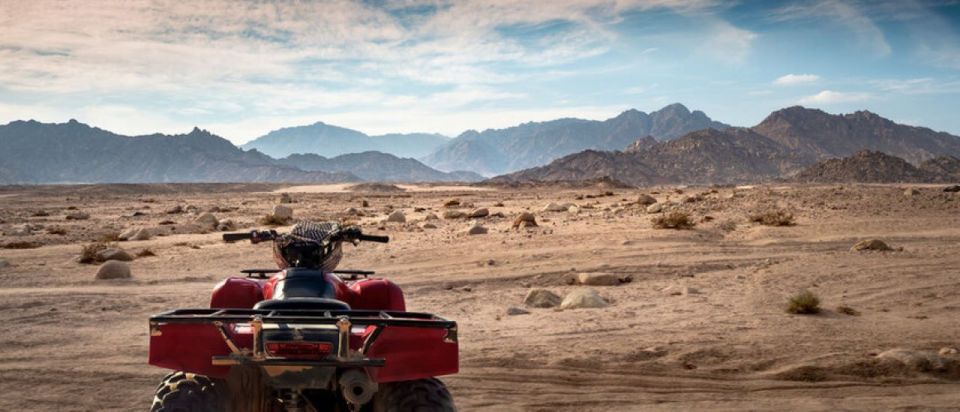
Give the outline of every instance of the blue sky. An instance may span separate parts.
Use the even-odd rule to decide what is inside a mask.
[[[240,143],[277,128],[323,121],[372,133],[424,131],[455,135],[463,131],[565,117],[607,119],[631,107],[650,112],[675,101],[705,112],[714,119],[749,127],[775,109],[798,104],[840,114],[865,108],[897,121],[960,134],[960,1],[735,1],[687,0],[422,1],[418,0],[279,2],[136,0],[126,2],[13,0],[0,3],[0,123],[23,118],[59,123],[72,118],[124,134],[183,133],[196,125]]]

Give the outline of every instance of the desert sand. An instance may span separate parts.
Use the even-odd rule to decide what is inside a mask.
[[[477,190],[471,187],[418,188],[401,193],[351,193],[343,190],[254,185],[0,187],[0,245],[34,241],[42,247],[0,250],[0,307],[5,315],[0,345],[0,410],[72,411],[147,410],[157,383],[167,371],[146,364],[149,315],[176,307],[206,307],[211,288],[224,277],[271,264],[269,245],[224,244],[219,233],[193,224],[195,213],[165,214],[168,207],[193,205],[248,231],[279,202],[280,192],[290,192],[295,219],[358,219],[367,232],[391,236],[391,243],[347,246],[340,268],[371,269],[405,288],[409,310],[433,312],[460,322],[461,373],[444,378],[461,410],[526,411],[685,410],[831,410],[957,409],[960,405],[960,330],[960,197],[937,186],[917,186],[914,194],[901,185],[768,186],[704,188],[659,187],[635,189],[569,189]],[[116,243],[132,254],[148,248],[156,254],[130,261],[133,277],[128,280],[95,280],[98,265],[76,263],[82,245],[138,226],[175,234]],[[521,308],[529,289],[545,288],[561,296],[583,287],[569,284],[580,273],[612,273],[632,281],[615,286],[589,286],[610,303],[604,308],[566,310],[525,308],[530,314],[507,315],[508,308]],[[645,207],[634,203],[642,193],[690,214],[697,226],[689,230],[654,229]],[[462,211],[485,206],[494,216],[476,219],[489,233],[468,236],[468,219],[435,219],[436,230],[420,228],[427,213],[442,215],[450,198],[469,204]],[[797,315],[785,312],[788,297],[804,289],[821,299],[821,314]],[[794,213],[796,225],[777,227],[747,221],[751,212],[778,208]],[[896,250],[855,252],[849,249],[859,240],[881,238]],[[535,213],[539,227],[512,229],[513,218],[525,210]],[[579,211],[544,212],[549,202],[576,204]],[[391,209],[405,212],[407,223],[380,223]],[[88,212],[87,220],[66,220],[67,213]],[[344,214],[351,207],[363,212],[362,218]],[[837,309],[842,306],[855,310],[856,316]]]

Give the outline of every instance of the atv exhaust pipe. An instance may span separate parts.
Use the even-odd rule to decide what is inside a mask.
[[[378,384],[370,379],[368,375],[361,369],[351,369],[341,374],[339,381],[342,396],[351,406],[355,410],[359,410],[360,407],[370,401],[378,389]]]

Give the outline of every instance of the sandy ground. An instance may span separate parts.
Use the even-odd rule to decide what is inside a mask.
[[[957,410],[960,406],[960,369],[957,356],[940,349],[960,347],[960,197],[927,186],[907,197],[902,186],[785,186],[717,189],[685,188],[682,195],[667,187],[617,191],[602,197],[598,190],[476,190],[451,187],[394,194],[292,189],[298,219],[340,219],[348,206],[365,211],[365,231],[391,235],[391,243],[348,246],[341,268],[370,268],[404,286],[410,310],[434,312],[460,322],[461,374],[445,377],[461,410],[532,411],[681,410]],[[0,306],[6,315],[0,345],[0,410],[85,411],[148,409],[156,383],[167,372],[146,364],[148,315],[176,307],[205,307],[213,284],[243,268],[270,265],[268,245],[222,244],[218,232],[198,233],[191,214],[164,214],[165,209],[178,204],[222,209],[214,214],[249,228],[278,201],[277,187],[223,188],[204,186],[78,187],[0,189],[0,230],[7,232],[27,223],[34,234],[0,236],[0,246],[17,240],[43,243],[42,248],[0,250]],[[119,244],[132,253],[148,248],[157,254],[131,261],[132,281],[95,281],[96,266],[74,262],[82,244],[131,227],[163,227],[175,234]],[[506,316],[508,307],[520,307],[530,288],[545,288],[561,295],[581,286],[567,285],[571,276],[586,272],[606,272],[632,276],[632,283],[594,288],[612,304],[602,309],[531,309],[527,315]],[[704,191],[703,200],[676,205],[699,222],[693,230],[653,230],[648,213],[632,203],[640,193],[653,193],[661,202]],[[437,229],[419,228],[426,213],[442,214],[444,201],[455,198],[506,216],[478,219],[490,233],[466,236],[467,220],[439,220]],[[783,310],[789,296],[806,288],[821,297],[823,310],[819,315],[790,315]],[[796,214],[796,226],[772,227],[747,222],[751,211],[781,207]],[[930,363],[910,364],[882,359],[877,354],[896,348],[932,354]],[[866,238],[881,238],[902,252],[850,252],[851,244]],[[540,227],[511,230],[511,218],[524,210],[536,212]],[[580,204],[580,213],[540,211],[549,201]],[[406,212],[407,224],[378,224],[392,208]],[[64,220],[71,206],[90,214],[90,220]],[[857,310],[859,317],[837,312],[840,304]]]

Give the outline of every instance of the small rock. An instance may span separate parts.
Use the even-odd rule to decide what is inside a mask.
[[[489,216],[490,212],[487,208],[479,208],[470,212],[467,216],[469,218],[480,218]]]
[[[399,223],[405,223],[406,219],[405,215],[401,210],[396,210],[391,213],[387,216],[386,222]]]
[[[164,213],[169,214],[179,214],[184,212],[184,208],[180,205],[177,205],[172,207],[165,210]]]
[[[293,203],[293,200],[291,196],[287,193],[282,193],[280,197],[279,202],[281,204],[288,204]]]
[[[562,212],[568,210],[572,204],[560,204],[552,202],[548,204],[543,208],[543,212]]]
[[[460,206],[460,201],[457,199],[452,199],[445,202],[444,201],[443,207],[450,208],[456,207]]]
[[[638,198],[637,203],[640,205],[644,206],[648,206],[657,203],[657,201],[654,197],[647,194],[641,194]]]
[[[543,308],[550,308],[555,307],[561,304],[562,300],[557,294],[545,289],[531,289],[524,298],[524,305],[528,307]]]
[[[579,214],[581,209],[580,208],[579,206],[573,205],[566,210],[570,213],[573,214]]]
[[[951,193],[955,193],[960,192],[960,185],[952,185],[954,186],[949,186],[943,189],[943,192]]]
[[[560,305],[560,309],[564,310],[568,309],[591,308],[601,308],[606,307],[609,305],[594,289],[583,288],[585,289],[576,289],[567,294]]]
[[[488,233],[488,229],[479,224],[475,224],[466,230],[467,235],[475,235],[486,234]]]
[[[948,360],[939,355],[939,353],[931,351],[919,351],[900,348],[896,348],[878,354],[877,358],[896,361],[915,370],[922,372],[942,371],[946,368],[946,364]]]
[[[850,248],[853,251],[862,251],[866,250],[879,251],[889,251],[894,250],[884,242],[878,239],[866,239],[858,242]]]
[[[134,259],[129,253],[122,249],[116,248],[110,248],[99,252],[98,255],[101,261],[108,261],[112,260],[128,262]]]
[[[424,219],[429,221],[432,220],[438,220],[439,218],[436,214],[432,213],[428,213],[424,218]]]
[[[576,279],[578,284],[589,286],[615,286],[623,282],[619,275],[611,273],[579,273]]]
[[[448,210],[443,213],[443,218],[446,219],[458,219],[466,217],[466,213],[463,212],[458,210]]]
[[[219,231],[231,231],[236,229],[236,225],[235,222],[229,219],[226,219],[219,222],[216,228]]]
[[[9,231],[3,232],[7,235],[12,236],[30,236],[33,232],[32,228],[26,224],[22,224],[11,227]]]
[[[679,289],[682,296],[688,296],[700,293],[698,289],[690,287],[683,287]]]
[[[5,268],[10,266],[10,264],[8,261],[1,259],[0,260],[0,269]]]
[[[291,207],[280,205],[275,205],[272,213],[273,217],[279,220],[289,220],[293,218],[293,210]]]
[[[220,222],[213,214],[209,213],[203,213],[195,219],[196,223],[210,227],[214,227]]]
[[[89,213],[84,212],[80,211],[77,211],[67,214],[65,218],[68,220],[86,220],[90,218],[90,217]]]
[[[128,240],[136,234],[139,229],[137,228],[131,228],[126,230],[118,235],[118,239],[123,240]]]
[[[431,223],[424,223],[419,226],[423,229],[436,229],[437,227],[435,224]]]
[[[345,209],[343,213],[346,215],[352,216],[356,216],[361,214],[359,210],[353,207],[348,207],[350,208]]]
[[[663,207],[662,203],[655,203],[650,205],[646,207],[646,212],[650,214],[660,213],[662,211]]]
[[[529,212],[523,212],[515,219],[512,225],[513,228],[532,227],[538,227],[535,216]]]
[[[904,196],[911,197],[919,194],[921,192],[917,189],[913,188],[908,188],[903,192]]]
[[[369,207],[369,202],[366,200],[361,200],[361,208],[362,206],[364,208]]]
[[[200,210],[197,206],[193,205],[189,205],[184,208],[184,209],[187,213],[194,214],[198,213]]]
[[[957,348],[949,347],[944,347],[939,350],[939,354],[942,356],[947,356],[956,355],[960,352]],[[1,265],[0,265],[1,268],[3,266]]]
[[[510,307],[506,310],[506,314],[510,316],[523,315],[524,315],[531,313],[527,310],[522,308],[516,307]]]
[[[143,228],[139,228],[130,236],[126,239],[133,241],[139,241],[148,240],[152,237],[152,233],[149,229]]]
[[[111,260],[106,262],[100,266],[96,274],[96,279],[104,280],[109,279],[126,279],[131,277],[131,272],[128,264],[124,262],[115,260]]]

